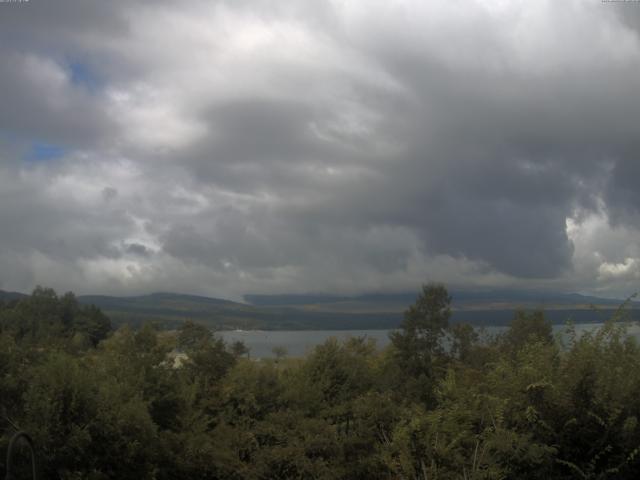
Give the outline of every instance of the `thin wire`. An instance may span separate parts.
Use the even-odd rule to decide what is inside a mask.
[[[26,442],[31,454],[32,476],[33,480],[37,480],[36,457],[32,439],[30,437],[26,432],[18,431],[11,439],[7,450],[6,465],[6,475],[5,480],[15,480],[12,472],[13,468],[13,464],[14,450],[17,443],[21,438]]]

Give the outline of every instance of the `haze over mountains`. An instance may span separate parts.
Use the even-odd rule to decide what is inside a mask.
[[[83,295],[78,297],[80,303],[98,305],[116,324],[127,323],[137,325],[151,321],[168,328],[176,327],[186,320],[194,320],[216,329],[299,329],[303,330],[358,329],[384,329],[397,327],[401,321],[404,310],[415,301],[416,293],[383,293],[348,296],[315,294],[245,295],[246,303],[195,295],[160,292],[147,295],[122,297],[99,295]],[[563,323],[570,319],[578,323],[605,321],[624,301],[577,294],[509,290],[457,291],[452,291],[453,322],[470,322],[476,325],[507,325],[517,309],[544,309],[548,318],[554,323]],[[640,318],[640,304],[629,302],[630,318]],[[0,299],[19,299],[24,293],[0,291]]]

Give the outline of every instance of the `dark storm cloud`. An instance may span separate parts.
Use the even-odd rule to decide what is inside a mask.
[[[137,255],[143,257],[147,257],[152,254],[149,249],[144,245],[136,243],[126,244],[125,247],[126,252],[132,254]]]
[[[313,118],[312,106],[302,102],[272,101],[261,99],[243,99],[229,104],[215,105],[206,122],[212,126],[214,140],[203,144],[202,162],[215,168],[219,165],[249,165],[256,162],[267,170],[275,163],[285,163],[289,165],[293,162],[317,157],[326,153],[318,139],[313,137],[307,126]]]
[[[635,223],[640,224],[640,190],[638,180],[640,177],[640,144],[636,150],[629,152],[629,156],[623,159],[619,159],[614,164],[609,184],[607,186],[606,197],[608,208],[611,213],[610,218],[616,224]]]
[[[0,18],[0,91],[1,165],[5,165],[0,218],[18,227],[0,235],[1,265],[28,284],[49,261],[62,271],[82,270],[82,288],[150,290],[156,288],[240,295],[248,291],[403,289],[432,278],[468,284],[551,281],[586,289],[616,289],[616,271],[629,278],[639,248],[629,247],[622,256],[613,251],[640,227],[640,193],[633,180],[639,175],[640,101],[634,93],[640,77],[640,52],[635,15],[592,3],[457,2],[194,2],[178,8],[170,2],[53,2],[33,3],[2,6]],[[65,157],[36,167],[23,161],[35,141],[61,148]],[[28,267],[21,267],[20,252],[38,252]],[[593,235],[593,225],[608,229],[608,235]]]

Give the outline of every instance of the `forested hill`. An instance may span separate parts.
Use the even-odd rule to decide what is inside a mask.
[[[102,309],[116,325],[126,323],[137,325],[150,321],[167,328],[175,328],[187,320],[197,321],[215,329],[317,329],[321,330],[338,329],[385,329],[397,327],[402,320],[404,310],[416,299],[416,294],[409,293],[389,294],[371,294],[355,296],[319,295],[245,295],[246,303],[202,296],[171,293],[155,293],[147,295],[125,297],[96,295],[79,296],[78,301],[85,305],[95,305]],[[507,290],[452,291],[453,304],[452,322],[465,322],[477,325],[508,325],[517,309],[544,309],[547,317],[552,323],[563,323],[570,319],[578,323],[600,322],[605,320],[623,301],[572,294]],[[26,296],[20,293],[0,291],[0,299],[16,299]],[[638,302],[630,303],[629,313],[634,318],[640,316]]]
[[[16,292],[9,292],[1,290],[0,291],[0,300],[15,300],[23,298],[26,298],[28,295],[22,293]]]
[[[127,323],[136,324],[152,321],[169,328],[177,327],[187,320],[193,320],[215,329],[341,329],[394,328],[400,323],[402,310],[382,312],[378,311],[355,312],[343,311],[315,311],[304,306],[257,306],[209,297],[167,293],[157,293],[148,295],[129,297],[95,296],[78,296],[79,301],[84,304],[93,304],[105,311],[115,324]]]
[[[492,290],[453,290],[451,294],[454,307],[463,308],[475,307],[482,308],[490,308],[494,305],[501,304],[526,307],[541,308],[548,306],[572,306],[595,305],[599,306],[616,307],[621,304],[623,300],[584,295],[576,293],[561,293],[544,291],[508,290]],[[401,293],[373,293],[360,295],[348,296],[317,294],[278,294],[272,295],[248,294],[243,297],[248,303],[258,306],[267,306],[320,305],[354,303],[373,305],[408,305],[415,301],[416,292],[403,292]],[[636,306],[640,306],[637,301],[631,303]]]
[[[227,300],[202,296],[161,292],[147,295],[124,297],[97,295],[86,295],[77,297],[82,304],[92,304],[97,306],[107,313],[115,323],[132,323],[136,324],[151,320],[169,327],[177,326],[186,320],[195,320],[219,328],[255,328],[261,323],[257,316],[254,308],[248,305]]]

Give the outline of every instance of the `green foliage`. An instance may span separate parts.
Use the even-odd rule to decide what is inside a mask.
[[[179,348],[187,351],[198,348],[200,345],[204,345],[211,341],[213,335],[210,330],[202,325],[189,320],[184,323],[179,330],[177,345]]]
[[[306,357],[255,361],[245,356],[245,345],[227,345],[204,327],[187,321],[177,332],[159,331],[150,323],[136,330],[125,326],[112,333],[99,310],[79,306],[71,293],[58,297],[52,290],[37,288],[33,296],[0,305],[0,449],[3,453],[11,433],[17,426],[30,432],[37,445],[44,478],[75,479],[137,478],[144,479],[339,479],[343,480],[418,479],[633,479],[640,469],[640,348],[627,333],[625,325],[611,321],[601,330],[580,334],[569,325],[567,345],[557,345],[542,312],[519,312],[507,332],[493,340],[483,341],[469,325],[448,325],[450,299],[443,285],[428,285],[406,314],[402,329],[392,336],[392,345],[380,352],[370,340],[355,338],[342,342],[332,339],[317,347]]]
[[[239,341],[235,341],[231,344],[230,349],[231,353],[237,358],[247,355],[247,357],[250,353],[250,352],[249,348],[244,344],[244,342],[237,340]]]
[[[473,354],[479,340],[479,335],[471,324],[455,324],[450,328],[451,340],[451,355],[463,362],[468,363],[473,361]]]
[[[422,292],[418,297],[414,305],[410,306],[404,315],[404,320],[400,327],[400,331],[393,333],[391,339],[397,349],[404,357],[415,358],[423,355],[427,356],[440,351],[442,347],[440,341],[448,326],[448,322],[451,315],[450,307],[451,299],[445,287],[440,284],[430,284],[422,286]]]
[[[513,320],[508,330],[501,338],[503,345],[506,350],[515,351],[532,342],[541,342],[549,344],[553,342],[552,325],[545,320],[544,312],[540,310],[531,312],[521,311],[517,311]]]
[[[110,320],[96,306],[84,306],[79,304],[73,293],[67,293],[60,298],[52,289],[37,287],[29,297],[6,303],[0,304],[0,332],[6,332],[20,343],[71,346],[76,349],[88,346],[95,346],[109,335],[111,328]]]
[[[390,336],[398,366],[408,375],[408,381],[398,384],[396,388],[403,390],[405,394],[429,404],[433,401],[433,388],[437,376],[438,358],[442,356],[442,340],[449,325],[451,298],[443,284],[429,284],[422,287],[422,292],[418,297],[414,305],[410,306],[401,325],[400,330],[393,332]]]
[[[76,478],[81,475],[88,475],[94,478],[151,478],[149,473],[155,460],[155,453],[151,447],[156,436],[156,427],[151,420],[146,405],[134,384],[123,382],[93,367],[89,359],[74,358],[66,354],[52,354],[40,365],[33,370],[29,385],[23,396],[22,415],[18,417],[21,425],[31,433],[42,454],[46,478]]]

